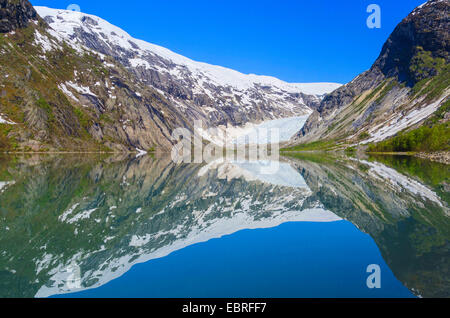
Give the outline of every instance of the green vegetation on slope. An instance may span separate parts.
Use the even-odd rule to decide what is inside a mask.
[[[434,99],[442,95],[445,90],[450,86],[450,64],[446,64],[438,58],[431,58],[431,52],[427,54],[424,53],[427,58],[425,58],[426,62],[418,63],[418,67],[410,66],[416,72],[416,76],[419,80],[412,89],[411,96],[413,98],[426,95],[425,102],[430,102]],[[434,74],[431,78],[420,75],[425,74],[428,76]]]
[[[322,141],[317,141],[309,143],[301,144],[294,146],[280,149],[282,150],[280,151],[312,151],[329,150],[337,145],[334,141],[326,140],[320,140]]]
[[[376,144],[370,144],[367,150],[369,152],[424,152],[445,151],[450,150],[450,136],[449,123],[442,123],[444,124],[439,124],[432,127],[424,126],[407,132],[403,132],[394,137]]]
[[[445,151],[450,150],[450,137],[449,122],[445,122],[445,118],[450,106],[450,99],[443,103],[440,107],[432,116],[425,121],[424,125],[414,130],[404,131],[393,137],[378,143],[369,145],[367,151],[370,152],[422,152]]]
[[[433,58],[432,52],[424,50],[420,45],[416,47],[417,52],[411,60],[410,71],[414,76],[417,81],[421,81],[421,80],[435,76],[441,72],[446,65],[445,58]]]

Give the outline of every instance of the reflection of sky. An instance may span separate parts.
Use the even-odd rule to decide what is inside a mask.
[[[268,229],[244,230],[231,235],[190,246],[175,252],[166,257],[134,266],[129,272],[99,288],[57,297],[412,297],[412,293],[396,279],[384,261],[374,241],[347,221],[327,223],[293,222]],[[367,276],[366,269],[369,264],[379,264],[381,268],[381,289],[369,289],[366,285]]]

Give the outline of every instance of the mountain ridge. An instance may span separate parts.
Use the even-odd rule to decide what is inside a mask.
[[[384,45],[379,56],[370,69],[358,76],[349,83],[326,95],[300,132],[291,141],[291,145],[315,142],[321,140],[338,141],[346,145],[356,145],[382,141],[395,135],[405,129],[418,127],[448,101],[449,91],[449,53],[450,41],[449,37],[450,21],[448,14],[450,7],[450,0],[430,0],[414,10],[397,26]]]
[[[126,32],[97,17],[73,11],[39,8],[37,12],[27,0],[2,0],[1,25],[6,26],[0,34],[0,63],[3,67],[0,71],[0,149],[12,152],[48,152],[75,151],[80,152],[154,150],[169,151],[174,143],[170,133],[177,128],[186,128],[193,132],[193,120],[202,120],[206,127],[243,126],[249,123],[256,124],[273,119],[307,115],[318,105],[324,94],[341,85],[332,83],[310,84],[290,84],[269,76],[245,75],[233,70],[194,61],[158,46],[131,38]]]
[[[160,92],[175,105],[189,118],[203,120],[208,128],[223,125],[241,126],[249,122],[258,123],[267,120],[308,114],[311,108],[316,107],[323,95],[337,88],[341,84],[327,83],[288,83],[269,76],[248,75],[223,67],[194,61],[157,45],[133,38],[125,31],[96,16],[82,13],[43,7],[36,7],[39,14],[47,21],[50,26],[70,43],[83,45],[102,54],[109,55],[136,75],[139,80]]]
[[[10,14],[4,16],[3,22],[7,21],[11,26],[17,25],[22,26],[6,33],[0,33],[0,106],[0,150],[17,152],[48,152],[75,151],[80,152],[133,151],[137,148],[167,150],[171,148],[171,131],[178,127],[189,127],[189,121],[177,112],[172,105],[154,89],[144,87],[127,71],[117,63],[86,48],[79,47],[75,48],[71,47],[54,32],[49,32],[49,27],[35,12],[29,14],[39,18],[22,21],[22,15],[17,16],[11,9]],[[34,10],[26,0],[17,2],[14,10],[19,11]],[[14,4],[15,2],[8,0],[7,3]]]

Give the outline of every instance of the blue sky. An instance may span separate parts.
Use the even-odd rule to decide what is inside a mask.
[[[70,4],[74,3],[80,6],[81,11],[99,16],[120,27],[133,36],[168,48],[191,59],[232,68],[244,73],[249,73],[274,76],[289,82],[347,82],[370,67],[379,54],[383,44],[398,23],[417,6],[422,4],[425,0],[282,0],[273,1],[261,0],[148,0],[109,1],[99,0],[31,0],[31,4],[65,9]],[[366,11],[367,6],[374,3],[381,7],[381,29],[369,29],[366,25],[366,20],[369,15]]]

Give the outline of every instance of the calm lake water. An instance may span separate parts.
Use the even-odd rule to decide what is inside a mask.
[[[377,157],[359,158],[298,154],[280,159],[279,168],[274,174],[261,173],[266,162],[216,162],[209,164],[175,164],[168,158],[84,155],[0,157],[0,297],[450,297],[449,261],[450,257],[449,166],[409,157]],[[380,270],[368,271],[368,266],[374,264]],[[369,282],[380,282],[376,289]]]

